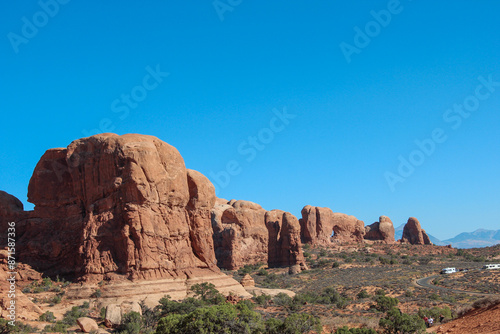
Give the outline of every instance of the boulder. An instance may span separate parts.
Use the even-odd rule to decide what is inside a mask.
[[[341,213],[334,213],[331,209],[318,207],[307,205],[301,211],[302,217],[299,221],[302,242],[317,245],[329,245],[332,241],[337,242],[362,242],[365,232],[364,223],[355,217]]]
[[[417,218],[410,217],[407,223],[404,227],[401,242],[406,243],[417,245],[433,245],[429,238],[426,232],[421,227],[420,223]]]
[[[246,274],[242,279],[240,282],[241,285],[246,288],[247,287],[253,287],[255,286],[255,282],[253,278],[249,275],[251,274]]]
[[[252,202],[240,200],[232,200],[228,202],[218,201],[212,210],[212,222],[214,245],[218,266],[230,270],[235,270],[247,264],[267,263],[271,267],[289,266],[298,264],[305,268],[305,260],[302,253],[300,238],[300,226],[296,217],[286,212],[279,210],[266,211],[259,205]]]
[[[395,229],[393,224],[389,217],[385,216],[380,216],[379,221],[365,227],[365,232],[364,239],[367,240],[377,241],[381,241],[385,243],[395,243]]]
[[[113,134],[101,134],[73,141],[68,147],[48,150],[38,163],[29,184],[28,200],[35,204],[34,212],[25,220],[19,223],[20,235],[18,242],[19,260],[29,264],[48,275],[64,275],[86,281],[112,280],[118,277],[141,279],[186,278],[219,272],[216,263],[211,232],[210,211],[216,200],[214,187],[202,174],[185,168],[183,159],[175,148],[155,137],[131,134],[120,136]]]
[[[114,328],[118,327],[121,323],[122,319],[122,314],[121,307],[115,304],[111,304],[106,307],[105,319],[105,323],[106,327],[110,328]]]
[[[95,320],[92,319],[87,317],[82,317],[77,319],[77,323],[81,330],[82,331],[85,333],[89,333],[95,331],[96,331],[99,329],[98,325]]]

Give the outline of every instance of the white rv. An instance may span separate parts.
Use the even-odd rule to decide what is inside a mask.
[[[447,274],[456,273],[457,271],[457,269],[453,267],[447,267],[449,268],[445,268],[441,270],[441,274]]]
[[[488,264],[484,266],[483,265],[483,269],[500,269],[500,264]]]

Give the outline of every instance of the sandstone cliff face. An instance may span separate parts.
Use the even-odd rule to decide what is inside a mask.
[[[21,201],[15,197],[3,191],[0,191],[0,231],[5,234],[1,239],[0,243],[0,247],[5,247],[7,244],[7,240],[5,232],[7,231],[9,221],[10,222],[17,222],[27,217],[28,213],[23,210],[23,205]]]
[[[192,277],[204,269],[217,272],[210,229],[210,210],[215,204],[214,186],[200,173],[186,169],[182,157],[175,148],[152,136],[101,134],[72,142],[66,149],[51,149],[44,154],[36,167],[29,185],[28,200],[36,205],[34,211],[21,225],[21,234],[18,239],[19,261],[30,264],[47,274],[69,275],[83,279],[113,279],[117,273],[129,278],[145,279],[185,277]]]
[[[300,231],[297,218],[289,213],[279,210],[266,211],[260,205],[248,201],[232,200],[228,202],[224,200],[218,200],[212,211],[212,222],[215,254],[220,267],[232,270],[240,268],[246,264],[267,263],[271,267],[299,265],[305,268],[305,260],[302,253],[300,238]]]
[[[416,245],[433,245],[429,238],[425,231],[421,227],[419,222],[415,217],[410,217],[407,223],[404,227],[401,241]]]
[[[302,217],[300,220],[301,237],[303,242],[306,243],[321,245],[327,245],[333,242],[362,242],[365,231],[364,223],[355,217],[340,213],[333,213],[331,209],[311,206],[307,205],[301,211]],[[331,237],[333,231],[333,237]]]
[[[395,229],[393,224],[389,217],[385,216],[380,216],[379,221],[365,227],[365,232],[364,239],[368,240],[377,241],[381,241],[385,243],[395,243]]]

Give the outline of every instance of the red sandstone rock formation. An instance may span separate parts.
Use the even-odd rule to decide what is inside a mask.
[[[365,232],[364,239],[369,240],[377,241],[381,241],[385,243],[395,243],[395,230],[392,222],[389,217],[385,216],[380,216],[379,221],[365,227]]]
[[[28,200],[36,205],[30,217],[19,223],[18,255],[21,262],[28,263],[46,274],[70,275],[82,279],[114,279],[118,273],[123,277],[142,279],[189,277],[204,274],[208,268],[212,274],[219,271],[216,266],[210,229],[210,210],[215,203],[214,186],[199,172],[186,170],[182,157],[175,148],[152,136],[101,134],[72,142],[67,149],[61,148],[48,150],[38,163],[29,184]]]
[[[406,242],[411,244],[426,245],[433,245],[429,238],[425,231],[421,227],[419,222],[415,217],[410,217],[407,223],[404,227],[401,241]]]
[[[251,202],[239,200],[232,200],[228,202],[224,200],[218,200],[212,211],[212,223],[214,234],[215,253],[220,267],[232,270],[240,268],[246,264],[267,263],[272,267],[299,265],[303,268],[306,268],[300,241],[300,229],[297,218],[289,213],[279,210],[266,211],[259,205]]]
[[[363,222],[352,216],[341,213],[333,213],[331,209],[311,206],[307,205],[302,210],[302,219],[300,219],[301,235],[302,241],[306,243],[322,245],[329,245],[332,241],[341,242],[362,242],[365,231]],[[333,237],[331,237],[333,231]]]

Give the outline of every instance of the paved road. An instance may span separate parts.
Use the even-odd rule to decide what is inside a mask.
[[[480,296],[499,296],[496,294],[491,294],[475,292],[453,289],[443,287],[434,285],[430,282],[433,280],[438,277],[440,277],[440,275],[434,275],[422,278],[415,281],[416,285],[417,285],[424,288],[432,289],[444,291],[458,293],[463,293],[471,295]]]

